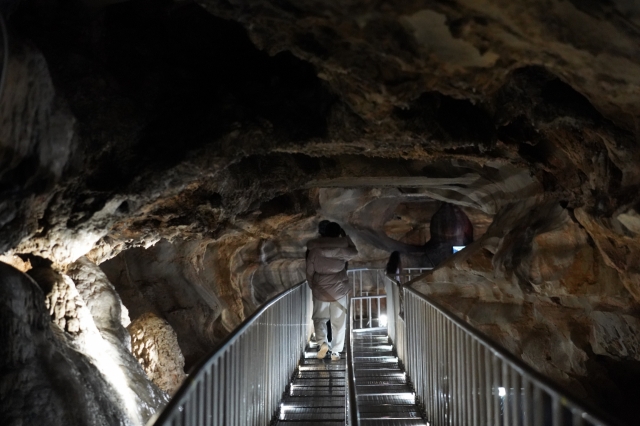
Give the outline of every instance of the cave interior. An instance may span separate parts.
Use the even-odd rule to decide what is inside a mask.
[[[0,3],[3,18],[0,96],[0,422],[6,425],[142,425],[169,400],[192,368],[266,300],[304,280],[306,242],[316,236],[320,220],[338,221],[359,249],[351,268],[385,268],[391,252],[399,252],[402,267],[435,267],[411,286],[435,299],[580,400],[597,407],[627,425],[637,424],[637,402],[640,398],[640,4],[632,0],[527,0],[375,1],[253,0],[13,0]]]

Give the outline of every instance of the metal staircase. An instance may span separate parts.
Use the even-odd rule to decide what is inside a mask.
[[[385,330],[367,330],[353,333],[351,342],[353,375],[355,386],[354,392],[357,422],[362,426],[427,426],[417,403],[411,384],[403,370],[394,352],[393,347]],[[281,402],[280,409],[273,423],[277,426],[341,426],[347,424],[355,424],[354,419],[349,422],[348,395],[349,384],[347,375],[348,367],[344,352],[340,360],[331,362],[329,354],[323,361],[316,358],[316,344],[310,342],[296,371],[293,379]]]
[[[338,426],[345,425],[347,420],[346,404],[347,390],[347,369],[345,356],[337,361],[330,361],[330,353],[323,361],[316,358],[316,343],[310,342],[305,351],[292,380],[281,402],[279,412],[276,416],[275,424],[281,426],[301,426],[305,425],[322,426]]]
[[[416,402],[416,398],[412,386],[397,357],[387,334],[386,330],[367,330],[359,332],[354,332],[352,338],[353,361],[358,420],[361,426],[426,426],[427,424]]]
[[[411,276],[386,277],[381,270],[362,270],[350,272],[355,291],[350,308],[350,325],[345,354],[339,361],[317,360],[315,348],[309,342],[312,331],[311,312],[311,295],[306,283],[301,283],[269,301],[235,331],[194,370],[164,410],[149,421],[147,426],[232,426],[241,425],[319,426],[326,425],[394,426],[415,425],[438,426],[605,426],[617,423],[577,402],[552,383],[433,300],[410,288],[411,278],[421,271],[410,271]]]

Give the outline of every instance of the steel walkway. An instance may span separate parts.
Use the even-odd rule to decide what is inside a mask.
[[[354,332],[352,338],[353,360],[353,369],[358,416],[362,426],[426,426],[410,383],[399,363],[389,339],[386,330]],[[345,353],[339,361],[331,361],[329,353],[324,360],[317,360],[315,344],[311,343],[306,349],[286,395],[282,399],[276,425],[283,426],[339,426],[347,424],[345,417],[346,385],[347,373]]]
[[[411,276],[392,279],[379,270],[352,270],[354,293],[350,307],[350,337],[346,355],[340,361],[316,360],[316,349],[307,344],[313,331],[311,292],[305,282],[297,285],[268,301],[213,350],[211,355],[196,367],[166,407],[148,422],[148,426],[263,426],[268,424],[286,426],[336,426],[340,425],[381,426],[427,425],[434,426],[612,426],[619,423],[591,407],[587,408],[537,372],[431,298],[410,287],[412,276],[421,271],[409,271]]]
[[[345,424],[346,370],[346,360],[344,356],[338,361],[331,361],[329,352],[324,360],[316,359],[316,345],[311,342],[304,351],[303,356],[294,374],[294,378],[281,402],[276,424],[283,426],[299,426],[311,424],[315,426],[337,426]]]
[[[409,381],[395,354],[386,330],[362,331],[354,332],[352,340],[356,400],[359,420],[361,426],[427,426],[416,403],[415,394]]]

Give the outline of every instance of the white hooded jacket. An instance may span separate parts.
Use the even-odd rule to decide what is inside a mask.
[[[349,237],[321,237],[309,241],[307,244],[308,254],[306,264],[306,273],[308,282],[314,298],[323,301],[331,302],[343,297],[349,293],[348,279],[346,271],[346,263],[358,254],[357,248]]]

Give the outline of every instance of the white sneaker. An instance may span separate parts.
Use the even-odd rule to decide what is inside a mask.
[[[341,359],[340,354],[336,352],[332,352],[331,355],[331,359],[332,361],[336,361]]]
[[[320,359],[324,359],[329,349],[329,346],[325,343],[323,343],[317,353],[317,358]]]

